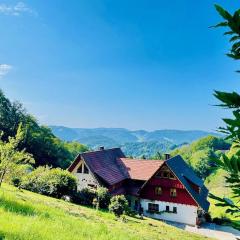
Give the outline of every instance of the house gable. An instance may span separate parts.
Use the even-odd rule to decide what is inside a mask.
[[[165,162],[159,169],[144,185],[140,191],[140,198],[159,201],[176,203],[189,205],[198,206],[196,202],[188,192],[185,187],[178,179],[176,176],[167,165]]]
[[[182,158],[182,157],[178,155],[178,156],[172,158],[166,161],[167,166],[173,171],[178,179],[184,186],[187,191],[191,196],[197,203],[200,208],[207,212],[209,208],[210,203],[207,201],[208,189],[205,187],[203,182],[186,163]]]
[[[99,186],[99,184],[97,180],[94,175],[85,162],[79,155],[78,158],[79,158],[77,163],[71,171],[74,176],[76,176],[78,182],[77,185],[78,190],[80,190],[87,187],[95,187]]]

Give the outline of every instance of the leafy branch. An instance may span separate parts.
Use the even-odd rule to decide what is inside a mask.
[[[230,28],[224,34],[224,35],[228,35],[230,36],[230,40],[229,40],[232,45],[231,49],[227,55],[228,56],[236,60],[239,60],[240,58],[240,9],[239,9],[233,13],[235,14],[232,15],[227,11],[220,6],[216,4],[215,3],[215,7],[218,12],[223,18],[226,21],[221,22],[213,27],[226,27]]]

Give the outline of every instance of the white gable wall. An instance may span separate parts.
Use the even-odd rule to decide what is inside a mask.
[[[76,176],[78,181],[77,189],[80,190],[82,190],[84,188],[89,187],[89,185],[97,187],[98,185],[98,184],[90,170],[88,174],[84,173],[83,172],[83,167],[84,163],[82,159],[74,169],[72,172],[72,174]],[[79,167],[82,168],[82,173],[78,173],[77,171]]]
[[[167,221],[171,221],[188,224],[189,225],[196,225],[197,213],[198,207],[190,205],[173,203],[169,202],[158,201],[154,201],[145,199],[141,199],[140,202],[143,209],[143,214],[148,217],[152,218],[165,220]],[[164,211],[166,210],[166,206],[169,206],[171,212],[172,210],[173,212],[173,207],[177,207],[177,213],[166,213],[168,212],[160,213],[149,213],[148,210],[148,203],[152,203],[160,205],[159,206],[159,212]]]

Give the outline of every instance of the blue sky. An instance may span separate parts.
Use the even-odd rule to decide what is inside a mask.
[[[214,89],[230,91],[235,90],[240,90],[239,76],[233,72],[238,68],[238,64],[224,55],[229,47],[226,37],[222,36],[223,31],[208,28],[221,20],[213,8],[214,1],[208,0],[199,1],[185,0],[168,1],[164,0],[98,0],[74,0],[70,1],[56,0],[46,1],[36,0],[20,1],[0,1],[0,64],[0,86],[8,97],[22,102],[30,113],[34,114],[40,123],[73,127],[123,127],[131,129],[193,129],[214,130],[222,123],[221,118],[227,116],[227,112],[211,105],[218,103],[212,95]],[[219,0],[218,3],[231,11],[240,7],[239,0],[233,0],[229,1]]]

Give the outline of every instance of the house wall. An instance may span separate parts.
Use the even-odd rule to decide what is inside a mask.
[[[198,206],[196,202],[188,192],[180,181],[177,178],[173,179],[156,177],[157,174],[151,178],[143,188],[140,193],[140,197],[144,199],[148,199],[166,202],[169,202],[183,204],[189,205]],[[171,188],[175,188],[177,192],[177,196],[175,197],[170,196],[170,190]],[[162,194],[160,195],[156,195],[155,190],[156,187],[161,187],[162,189]]]
[[[77,169],[80,167],[81,167],[83,171],[83,165],[84,163],[82,159],[76,166],[73,170],[72,173],[72,174],[76,176],[78,181],[77,189],[80,190],[89,186],[89,185],[97,187],[98,185],[98,184],[90,170],[88,174],[81,172],[83,173],[77,173]]]
[[[169,221],[171,221],[188,224],[189,225],[196,225],[197,213],[197,211],[198,207],[190,205],[174,203],[170,202],[154,201],[146,199],[141,199],[140,202],[141,206],[143,209],[143,214],[148,217]],[[168,213],[166,212],[158,214],[159,213],[149,213],[148,210],[148,203],[152,203],[160,205],[159,206],[159,211],[164,211],[166,210],[166,206],[169,206],[171,212],[172,210],[173,212],[173,207],[177,207],[177,213]]]
[[[138,197],[129,195],[127,197],[129,200],[129,205],[131,209],[135,211],[139,211],[139,202],[140,204],[139,200],[140,201]]]

